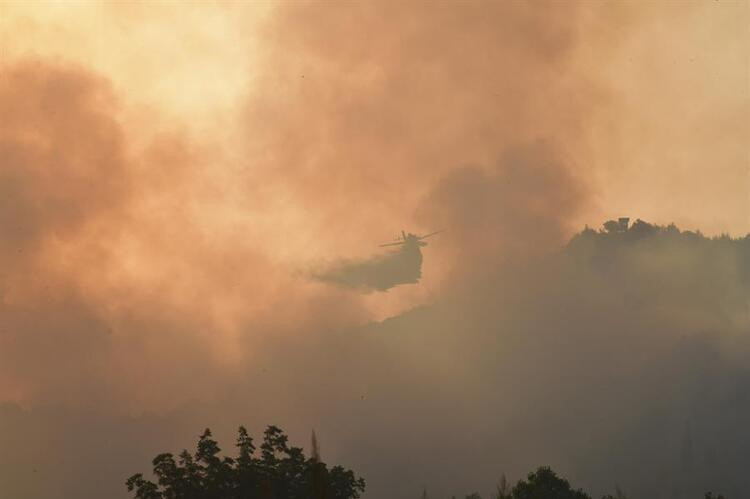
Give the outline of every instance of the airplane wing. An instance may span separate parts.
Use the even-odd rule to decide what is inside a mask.
[[[393,246],[399,245],[403,245],[405,243],[401,242],[395,242],[393,243],[382,244],[378,246],[380,247]]]

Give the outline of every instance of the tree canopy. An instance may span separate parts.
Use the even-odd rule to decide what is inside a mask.
[[[492,499],[592,499],[592,497],[581,489],[573,489],[567,480],[559,476],[549,467],[540,467],[535,471],[528,474],[526,479],[519,480],[515,486],[510,487],[504,475],[496,486],[496,492],[492,495]],[[619,486],[615,486],[615,494],[606,494],[601,499],[628,499]],[[716,496],[711,492],[707,492],[704,497],[708,499],[727,499],[722,494]],[[482,499],[478,493],[473,493],[465,496],[465,499]],[[423,494],[423,499],[428,497],[426,491]]]
[[[512,489],[509,493],[504,493],[498,490],[498,499],[591,499],[591,497],[580,489],[576,490],[572,489],[568,481],[560,477],[548,467],[540,467],[536,471],[529,473],[526,480],[520,480]]]
[[[265,431],[259,452],[245,428],[240,426],[237,442],[238,457],[220,457],[221,450],[207,428],[200,438],[194,455],[185,450],[176,458],[170,453],[159,454],[153,461],[153,474],[156,478],[156,482],[148,480],[141,473],[131,476],[126,483],[129,492],[133,492],[136,499],[357,499],[365,488],[365,482],[351,471],[339,466],[329,467],[318,459],[316,450],[311,457],[306,457],[301,448],[288,446],[288,437],[276,426],[269,426]]]

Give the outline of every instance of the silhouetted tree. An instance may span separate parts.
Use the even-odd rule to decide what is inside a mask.
[[[617,233],[621,231],[621,227],[618,221],[613,220],[609,220],[604,223],[603,226],[606,232],[611,234],[613,233]]]
[[[352,471],[336,466],[330,469],[317,457],[317,448],[309,459],[305,456],[301,448],[288,446],[288,437],[278,427],[270,426],[265,430],[259,456],[253,441],[244,427],[240,427],[237,442],[238,456],[234,458],[218,456],[221,450],[208,429],[200,437],[195,456],[184,450],[176,461],[170,453],[159,454],[153,461],[153,473],[156,478],[156,483],[144,478],[142,474],[132,475],[126,483],[129,492],[134,492],[136,499],[357,499],[365,488],[364,480],[356,477]]]
[[[568,481],[558,475],[548,467],[541,467],[529,474],[526,480],[520,480],[510,491],[504,475],[496,487],[496,492],[492,499],[590,499],[592,498],[581,489],[573,490]],[[609,494],[604,495],[601,499],[628,499],[618,485],[615,485],[615,495]],[[707,492],[703,499],[727,499],[722,495],[714,496],[712,492]],[[482,499],[478,492],[465,496],[465,499]],[[451,499],[456,499],[454,495]]]
[[[616,485],[615,488],[615,495],[608,494],[602,497],[602,499],[627,499],[626,495],[624,494],[618,485]]]
[[[495,499],[511,499],[511,493],[510,488],[505,475],[503,474],[500,480],[496,486],[496,492]]]
[[[521,480],[512,488],[511,499],[591,499],[590,496],[581,490],[573,490],[567,480],[557,476],[549,467],[541,467],[537,470],[529,474],[526,480]]]

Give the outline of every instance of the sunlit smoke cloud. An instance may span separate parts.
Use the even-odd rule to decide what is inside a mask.
[[[294,2],[270,8],[262,25],[240,6],[189,7],[162,5],[158,13],[135,6],[32,10],[0,3],[0,62],[0,388],[3,406],[2,442],[19,455],[0,454],[0,483],[20,497],[114,497],[125,492],[117,480],[90,483],[66,477],[91,475],[90,463],[101,461],[110,428],[131,436],[110,440],[132,466],[166,447],[185,445],[192,432],[207,425],[279,423],[306,439],[312,425],[320,429],[332,458],[344,457],[365,476],[400,476],[404,487],[446,464],[445,456],[501,444],[514,453],[501,462],[474,463],[444,488],[482,480],[502,464],[513,474],[548,457],[564,467],[570,442],[554,440],[557,431],[587,439],[558,408],[571,398],[610,423],[590,425],[603,442],[622,434],[659,436],[672,422],[683,429],[682,412],[659,411],[659,393],[698,403],[682,355],[700,364],[706,386],[730,386],[732,393],[743,393],[742,360],[724,352],[724,333],[744,327],[746,289],[734,282],[735,256],[670,246],[657,251],[627,250],[623,269],[649,269],[635,277],[600,262],[560,268],[548,263],[585,219],[616,215],[682,217],[727,230],[741,227],[737,151],[745,151],[746,105],[733,78],[708,104],[701,99],[715,88],[680,86],[678,101],[667,70],[713,86],[705,74],[733,75],[737,44],[727,41],[743,18],[702,8],[570,3]],[[444,227],[447,235],[424,251],[423,266],[394,255],[364,260],[394,227],[412,227],[417,234]],[[645,32],[647,40],[688,40],[680,55],[699,45],[711,56],[692,66],[663,54],[642,67],[642,48],[635,40]],[[406,467],[392,457],[405,449],[431,448],[440,436],[453,453],[435,451],[418,475],[399,475]],[[617,360],[614,383],[623,400],[613,399],[607,385],[590,381],[587,364],[607,372],[603,358]],[[679,173],[674,165],[691,158],[717,158],[730,169]],[[318,261],[335,262],[322,273],[334,286],[300,276],[297,270]],[[554,415],[545,433],[555,444],[512,438],[538,430],[540,413]],[[657,377],[662,364],[674,378],[641,395],[641,372]],[[685,126],[656,133],[652,127],[671,123],[688,102],[704,102],[691,108]],[[35,464],[44,448],[48,480],[18,472]],[[598,461],[601,447],[577,448],[580,464]],[[607,400],[624,415],[597,413],[592,400]],[[420,283],[391,287],[388,293],[358,293],[415,277]],[[78,452],[81,460],[55,472],[51,463]],[[81,438],[46,447],[43,440],[67,432]],[[451,436],[457,424],[476,430],[473,437]],[[593,324],[604,323],[616,339],[596,335]],[[689,328],[692,339],[676,348],[673,340]],[[705,30],[700,14],[722,21]],[[380,491],[406,491],[383,480]],[[39,438],[26,446],[13,433]],[[697,141],[688,124],[702,123]],[[668,284],[650,296],[654,281]],[[189,20],[176,33],[175,18]],[[394,315],[380,325],[359,326]],[[516,413],[499,411],[516,403]]]

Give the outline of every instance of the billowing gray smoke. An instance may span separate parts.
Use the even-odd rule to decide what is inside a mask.
[[[550,464],[577,484],[600,494],[620,486],[632,497],[666,498],[695,497],[708,490],[721,490],[729,497],[745,497],[750,491],[746,469],[750,446],[746,424],[750,414],[748,299],[750,292],[750,239],[708,238],[671,227],[661,228],[638,222],[628,229],[609,224],[609,232],[586,230],[556,254],[513,266],[487,268],[484,279],[433,304],[363,328],[266,346],[261,362],[215,393],[212,402],[195,403],[162,417],[123,418],[99,413],[62,413],[41,408],[25,413],[6,405],[0,412],[3,458],[0,485],[15,479],[14,497],[124,497],[115,477],[148,468],[148,453],[191,445],[202,426],[212,425],[228,446],[234,426],[244,421],[257,428],[272,421],[290,429],[296,442],[305,443],[310,427],[315,426],[327,452],[324,459],[346,462],[369,480],[367,497],[409,498],[426,486],[436,498],[478,489],[487,493],[502,473],[514,479],[537,465]],[[92,480],[69,480],[62,477],[84,476],[96,472]],[[303,409],[311,416],[302,422],[295,412]],[[26,473],[26,485],[18,485],[18,475]],[[75,460],[56,460],[74,454]]]
[[[713,488],[733,499],[748,494],[746,467],[749,450],[748,240],[711,239],[644,226],[571,237],[587,221],[628,214],[715,232],[747,230],[746,139],[750,127],[745,62],[748,9],[735,3],[433,2],[417,1],[278,2],[248,48],[240,37],[224,48],[225,18],[246,35],[241,3],[150,8],[121,3],[20,15],[8,32],[5,14],[32,2],[0,3],[0,294],[0,499],[123,499],[125,477],[147,469],[153,455],[191,445],[207,425],[227,448],[241,423],[257,435],[266,424],[278,424],[304,445],[314,427],[326,461],[343,463],[368,479],[369,499],[413,497],[426,486],[433,497],[489,490],[502,472],[510,479],[546,463],[593,492],[611,491],[616,482],[633,497],[687,497]],[[360,293],[419,278],[418,260],[402,254],[333,266],[319,272],[337,287],[295,278],[294,270],[327,256],[365,255],[374,232],[397,224],[417,231],[447,228],[446,236],[425,252],[420,283],[381,293]],[[128,83],[141,81],[146,86],[178,90],[175,101],[213,109],[196,129],[188,127],[194,112],[177,115]],[[220,103],[229,76],[249,66],[248,88]],[[41,44],[54,46],[52,59],[15,60]],[[189,18],[194,29],[180,38],[173,20]],[[384,310],[412,310],[365,327]],[[181,59],[191,78],[182,79],[174,64]]]
[[[486,268],[485,279],[437,303],[304,350],[327,352],[318,361],[306,359],[329,398],[319,401],[321,422],[329,435],[338,432],[347,445],[342,455],[369,477],[371,497],[415,497],[424,485],[438,498],[478,489],[488,493],[501,472],[515,478],[538,465],[549,464],[596,493],[613,492],[617,483],[632,497],[700,497],[706,490],[721,490],[730,497],[743,497],[750,493],[750,483],[745,472],[750,444],[745,423],[750,416],[750,307],[750,239],[708,238],[672,227],[661,228],[639,221],[626,230],[622,224],[608,224],[608,232],[583,231],[558,254],[511,267]]]

